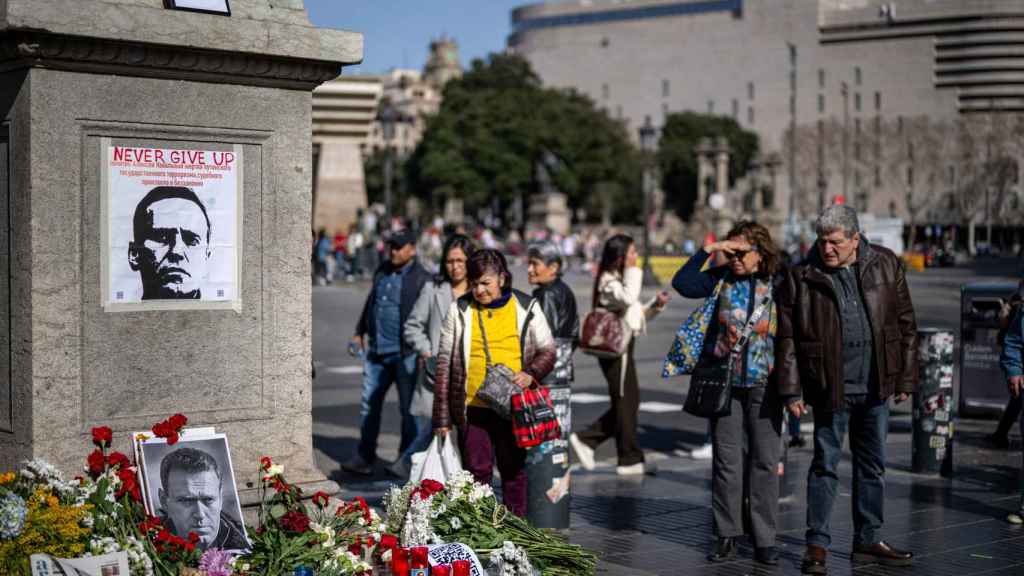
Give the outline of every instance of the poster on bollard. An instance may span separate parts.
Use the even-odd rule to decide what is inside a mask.
[[[148,147],[113,144],[105,138],[102,147],[104,196],[101,209],[102,235],[102,294],[104,310],[117,311],[209,309],[240,309],[242,146],[209,145],[205,148]]]

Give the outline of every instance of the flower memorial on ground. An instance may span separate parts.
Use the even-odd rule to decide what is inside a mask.
[[[490,487],[476,483],[468,471],[457,472],[445,485],[429,479],[417,484],[409,484],[402,488],[393,488],[384,496],[387,509],[387,532],[400,534],[401,545],[407,547],[454,542],[466,544],[482,559],[489,559],[491,568],[488,574],[501,575],[533,575],[531,566],[545,575],[562,576],[576,576],[594,574],[596,567],[596,557],[578,546],[569,544],[553,532],[537,529],[498,503]]]
[[[593,575],[596,563],[594,556],[551,532],[536,529],[498,503],[490,487],[475,483],[468,472],[457,473],[446,485],[430,480],[390,490],[385,498],[387,522],[360,497],[346,503],[319,491],[306,501],[299,487],[286,482],[283,467],[264,456],[260,461],[258,525],[246,529],[252,546],[243,553],[212,548],[201,551],[197,533],[179,537],[162,520],[147,513],[138,466],[127,456],[111,449],[114,434],[109,427],[92,429],[93,451],[85,458],[84,475],[67,482],[53,466],[38,460],[25,463],[20,471],[0,473],[0,575],[31,576],[30,555],[43,553],[59,559],[125,553],[132,576],[287,576],[302,573],[324,576],[362,576],[388,574],[394,551],[425,545],[455,543],[466,544],[488,567],[489,576]],[[170,445],[177,443],[188,418],[178,414],[152,427],[152,433]]]

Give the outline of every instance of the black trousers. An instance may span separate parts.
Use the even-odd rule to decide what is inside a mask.
[[[640,402],[638,384],[633,352],[635,343],[631,341],[626,353],[621,357],[614,359],[598,359],[607,382],[611,406],[603,415],[582,432],[578,434],[579,439],[589,447],[595,448],[609,438],[615,437],[618,456],[618,464],[623,467],[644,461],[644,455],[637,442],[638,411]]]

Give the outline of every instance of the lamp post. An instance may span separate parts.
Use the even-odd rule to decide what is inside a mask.
[[[756,222],[758,215],[758,207],[760,192],[760,169],[763,163],[763,159],[759,155],[755,155],[750,161],[748,168],[750,186],[749,193],[749,207],[750,217],[752,221]]]
[[[388,97],[381,100],[381,105],[377,119],[381,123],[382,134],[385,145],[385,153],[383,169],[384,187],[385,219],[386,225],[390,226],[392,202],[393,142],[395,134],[395,125],[399,118],[399,113]]]
[[[778,169],[782,163],[782,159],[778,153],[772,152],[767,155],[763,162],[764,168],[768,171],[770,183],[770,192],[764,196],[762,206],[767,210],[773,210],[775,195],[777,190],[776,185],[777,185],[776,178]]]
[[[644,124],[638,129],[639,142],[643,157],[642,187],[644,223],[643,228],[644,237],[643,272],[643,285],[648,286],[659,285],[650,266],[651,249],[650,242],[651,232],[649,228],[652,218],[653,203],[651,197],[651,190],[653,182],[652,166],[653,162],[653,155],[657,146],[657,129],[652,125],[650,116],[646,116]]]

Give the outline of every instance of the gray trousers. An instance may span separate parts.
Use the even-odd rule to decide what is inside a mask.
[[[744,535],[744,515],[748,516],[755,547],[775,546],[779,480],[777,473],[781,444],[782,407],[773,393],[766,396],[766,387],[732,388],[731,415],[711,420],[713,452],[712,487],[712,506],[715,535],[721,538]]]

